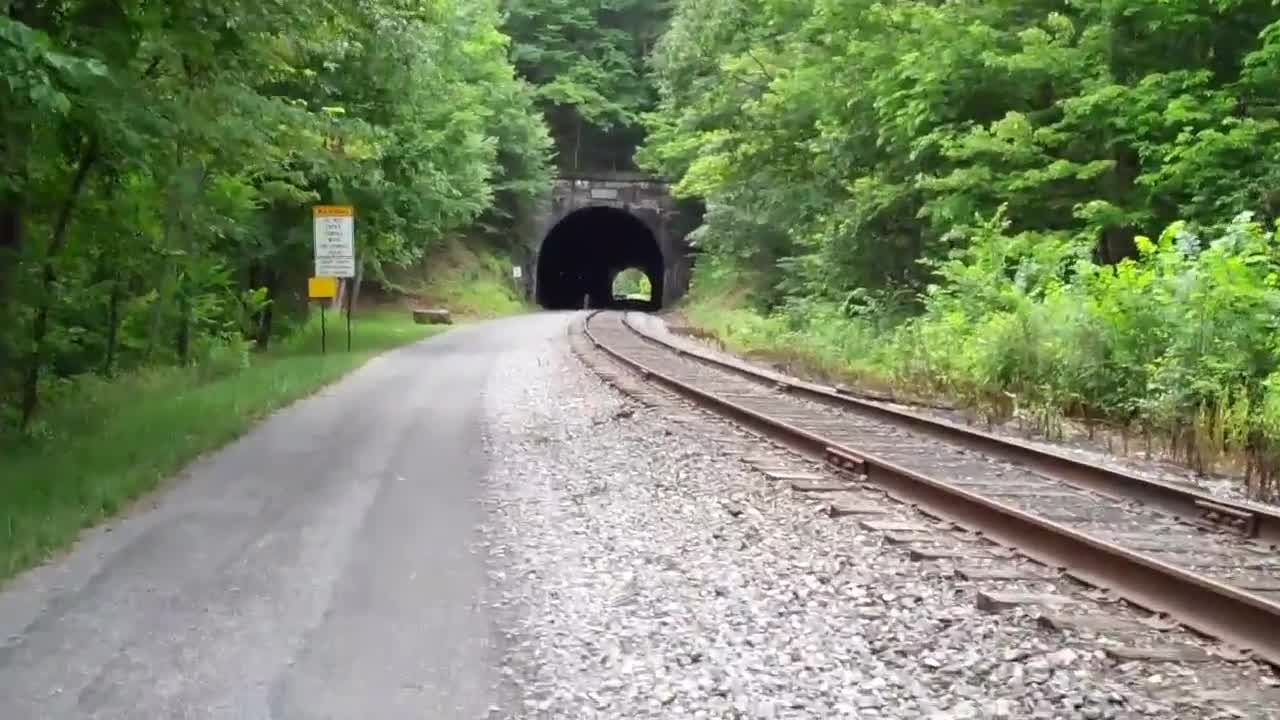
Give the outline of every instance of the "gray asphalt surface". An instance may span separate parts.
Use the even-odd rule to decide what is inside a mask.
[[[569,315],[537,315],[463,328],[377,359],[344,381],[274,416],[246,438],[198,463],[119,523],[88,533],[68,556],[19,578],[0,593],[0,720],[35,718],[480,718],[505,716],[512,694],[502,684],[500,630],[483,603],[491,590],[485,556],[473,546],[483,511],[477,503],[487,469],[482,445],[484,384],[508,353],[566,331]]]

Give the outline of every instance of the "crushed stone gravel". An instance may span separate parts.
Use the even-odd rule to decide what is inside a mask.
[[[643,408],[592,375],[562,341],[510,356],[486,387],[489,466],[483,546],[490,558],[494,605],[507,637],[503,674],[518,694],[518,711],[493,710],[492,718],[887,718],[942,720],[989,718],[1274,718],[1269,709],[1238,699],[1230,683],[1242,679],[1241,665],[1114,664],[1088,639],[1041,629],[1025,611],[991,615],[975,608],[977,586],[931,570],[852,521],[829,520],[810,499],[770,485],[739,460],[761,442],[712,419],[715,437],[738,433],[741,446],[709,441],[693,423],[668,421],[673,414],[698,414],[691,408]]]

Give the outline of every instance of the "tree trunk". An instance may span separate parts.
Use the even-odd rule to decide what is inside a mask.
[[[68,193],[59,210],[49,246],[42,264],[41,281],[42,290],[32,328],[31,338],[32,344],[22,391],[21,420],[22,430],[28,428],[38,406],[38,389],[54,288],[56,281],[55,262],[64,245],[72,216],[90,172],[99,156],[97,138],[91,138],[84,147]]]
[[[273,326],[273,312],[278,286],[278,275],[271,267],[265,267],[263,271],[263,285],[266,289],[268,302],[260,313],[257,326],[256,345],[258,350],[265,350],[269,347]]]
[[[15,270],[21,250],[24,227],[21,197],[16,193],[9,193],[8,197],[0,198],[0,298],[6,298],[8,293],[9,277]]]
[[[121,284],[119,279],[112,279],[110,292],[108,300],[107,331],[105,353],[102,371],[103,375],[109,377],[113,374],[117,344],[120,319],[119,314],[119,306],[121,298]]]
[[[104,247],[100,246],[95,232],[93,243],[96,248],[96,266],[93,283],[105,286],[107,291],[106,304],[106,313],[104,321],[104,347],[103,358],[99,371],[103,376],[109,377],[113,373],[116,349],[118,340],[119,310],[123,286],[117,265],[119,258],[114,246],[109,243]],[[107,200],[113,197],[108,184]]]
[[[161,233],[161,245],[164,252],[164,260],[157,290],[157,297],[151,308],[151,319],[145,356],[150,361],[160,343],[165,304],[175,283],[174,275],[176,271],[170,254],[174,230],[180,220],[181,195],[179,191],[178,179],[182,165],[183,151],[180,143],[176,148],[174,170],[168,181],[167,201],[168,211],[164,216]]]
[[[29,132],[24,127],[2,127],[0,131],[0,175],[7,177],[11,188],[0,193],[0,299],[7,299],[11,277],[14,273],[24,245],[25,235],[24,201],[23,194],[26,185],[27,167],[27,152]]]
[[[0,264],[0,282],[2,282],[8,270],[8,256],[16,256],[21,247],[23,234],[23,205],[21,192],[25,182],[25,160],[22,143],[15,128],[5,128],[0,138],[0,171],[11,179],[13,189],[7,190],[0,194]]]
[[[32,131],[30,123],[9,121],[0,121],[0,174],[7,175],[12,189],[0,193],[0,300],[7,300],[10,276],[15,270],[25,242],[25,208],[24,195],[28,172],[27,164]],[[34,28],[43,29],[46,24],[37,15],[36,3],[20,2],[5,3],[0,0],[6,14],[13,20]],[[0,94],[0,103],[9,99]]]
[[[187,264],[185,270],[180,269],[176,274],[175,292],[177,296],[178,306],[177,326],[174,337],[174,348],[179,364],[186,365],[190,358],[190,341],[191,309],[190,294],[191,290],[190,273],[190,266],[194,259],[188,253],[181,262]],[[189,223],[179,212],[178,221],[179,233],[185,237],[189,232]]]
[[[188,215],[180,216],[180,229],[186,254],[184,260],[187,270],[179,279],[179,324],[177,336],[176,351],[181,363],[186,364],[190,359],[190,348],[192,337],[192,314],[191,300],[194,289],[190,280],[191,270],[199,260],[199,248],[193,228],[192,218]],[[189,169],[195,176],[193,203],[185,204],[189,207],[196,207],[202,195],[207,179],[205,168],[198,161]]]
[[[178,325],[175,336],[175,352],[180,365],[187,365],[190,359],[190,302],[182,282],[180,281],[178,302],[179,310]]]
[[[1113,132],[1109,128],[1105,133],[1104,141],[1115,166],[1105,178],[1102,189],[1105,197],[1118,208],[1127,209],[1139,171],[1139,158],[1135,150],[1115,139]],[[1109,33],[1107,51],[1108,72],[1115,83],[1126,84],[1129,73],[1129,64],[1123,52],[1130,34],[1127,19],[1109,8]],[[1130,226],[1111,226],[1104,229],[1096,254],[1101,263],[1113,264],[1136,255],[1136,229]]]
[[[573,159],[573,168],[575,172],[581,170],[580,161],[580,153],[583,129],[583,120],[580,113],[575,113],[576,117],[574,154]]]
[[[357,255],[356,274],[353,283],[352,297],[348,306],[353,312],[359,301],[363,278],[363,264],[360,257]]]

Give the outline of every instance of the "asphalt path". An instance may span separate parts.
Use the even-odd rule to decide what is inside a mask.
[[[498,718],[514,713],[500,671],[502,627],[486,606],[491,567],[476,543],[486,465],[483,447],[485,382],[508,354],[564,334],[570,315],[540,314],[465,327],[378,358],[343,381],[269,418],[240,441],[197,462],[114,524],[88,532],[70,553],[11,582],[0,594],[0,719],[35,718]]]

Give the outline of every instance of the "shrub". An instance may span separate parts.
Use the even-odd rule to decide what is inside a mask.
[[[194,355],[196,368],[202,380],[210,380],[230,375],[249,368],[251,361],[251,355],[254,343],[238,335],[225,337],[203,337],[197,343]]]

